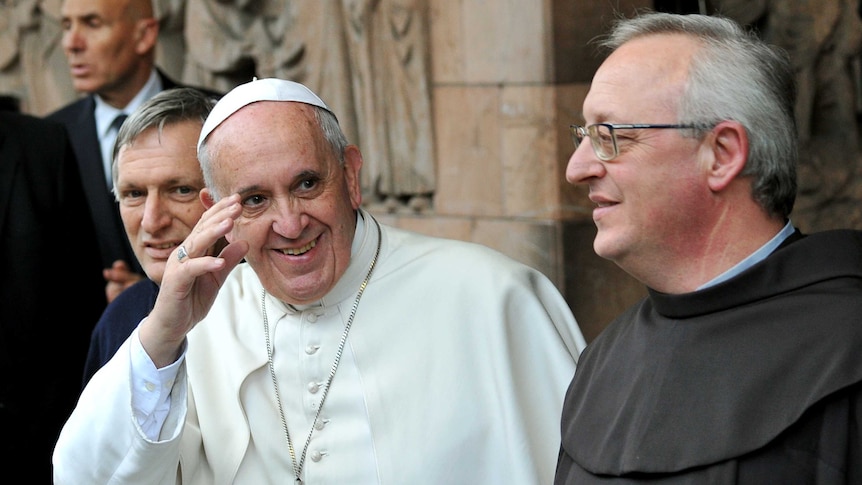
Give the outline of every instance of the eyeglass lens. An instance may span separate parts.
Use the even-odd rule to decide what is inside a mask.
[[[576,149],[582,143],[584,138],[589,136],[592,147],[597,157],[603,160],[611,160],[617,155],[615,138],[612,127],[604,124],[595,124],[587,127],[572,125],[571,128],[572,141]]]

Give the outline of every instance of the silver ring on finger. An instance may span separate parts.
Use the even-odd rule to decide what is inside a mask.
[[[184,246],[181,245],[178,249],[177,253],[177,257],[179,262],[183,262],[185,259],[189,258],[189,255]]]

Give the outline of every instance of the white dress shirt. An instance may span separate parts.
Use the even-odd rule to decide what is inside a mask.
[[[99,139],[106,182],[108,189],[112,189],[113,184],[112,177],[112,155],[113,147],[117,137],[119,127],[113,124],[118,115],[124,114],[129,115],[146,101],[163,90],[162,82],[154,68],[147,82],[134,98],[122,109],[115,108],[106,103],[100,96],[95,95],[95,117],[97,132]]]

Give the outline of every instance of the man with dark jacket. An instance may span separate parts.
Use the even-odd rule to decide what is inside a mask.
[[[104,276],[108,283],[105,291],[109,302],[124,289],[145,276],[127,240],[112,191],[111,152],[120,125],[127,115],[158,92],[180,86],[155,67],[155,55],[159,32],[159,24],[153,13],[152,0],[65,0],[61,9],[62,43],[69,65],[75,90],[88,95],[47,116],[66,125],[80,168],[81,178],[98,235]],[[216,95],[213,91],[203,90],[209,94]]]
[[[7,110],[0,110],[0,375],[0,429],[9,439],[2,440],[0,451],[4,463],[25,473],[23,483],[51,484],[51,454],[61,427],[74,407],[80,393],[80,380],[91,329],[104,307],[103,292],[104,282],[98,268],[99,257],[96,237],[67,135],[61,124]]]

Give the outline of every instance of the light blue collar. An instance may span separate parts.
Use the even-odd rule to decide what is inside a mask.
[[[696,289],[699,290],[710,287],[727,280],[741,273],[764,259],[783,243],[785,239],[795,232],[795,228],[792,224],[792,222],[788,220],[787,224],[769,241],[753,253],[743,260],[715,278]]]

